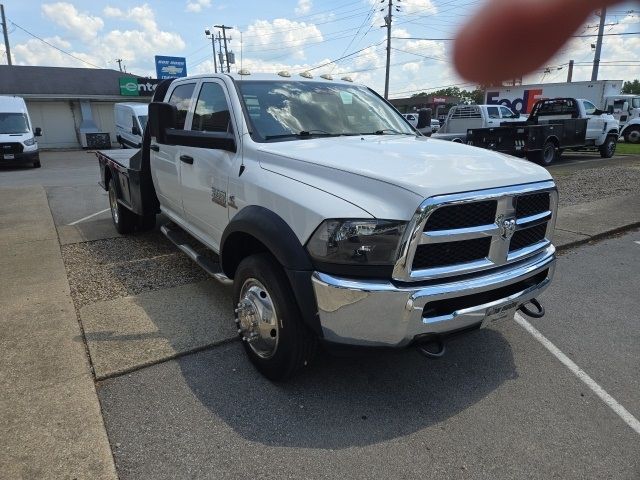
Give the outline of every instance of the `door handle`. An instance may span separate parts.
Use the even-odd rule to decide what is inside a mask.
[[[189,164],[193,164],[194,160],[193,157],[192,157],[188,155],[180,155],[180,157],[179,157],[182,162]]]
[[[160,149],[158,145],[154,144],[151,144],[149,148],[154,151],[157,152],[159,152]]]

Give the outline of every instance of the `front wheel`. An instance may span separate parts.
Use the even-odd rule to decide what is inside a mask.
[[[249,359],[264,376],[274,381],[285,380],[293,376],[312,361],[317,349],[317,339],[302,321],[300,310],[292,293],[290,284],[281,266],[270,254],[263,253],[250,256],[242,260],[235,274],[233,295],[238,331]]]
[[[601,158],[610,158],[614,156],[616,150],[617,144],[617,137],[610,134],[606,139],[604,143],[600,147],[599,149]]]
[[[634,127],[629,129],[625,132],[624,139],[625,137],[625,142],[629,143],[636,144],[640,143],[640,128],[638,127]]]

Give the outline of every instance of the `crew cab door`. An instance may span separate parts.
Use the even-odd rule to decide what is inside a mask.
[[[597,108],[595,105],[587,100],[581,100],[582,106],[584,109],[584,114],[588,120],[587,127],[586,140],[597,140],[603,135],[604,125],[605,121],[602,119],[601,115],[595,115]],[[598,144],[601,142],[595,142]]]
[[[150,157],[152,178],[161,207],[180,217],[184,216],[180,180],[180,173],[179,146],[162,144],[152,139]],[[168,102],[176,106],[177,110],[177,121],[176,128],[184,129],[196,84],[195,82],[177,84],[170,92]]]
[[[498,106],[486,106],[487,120],[487,127],[496,127],[500,126],[501,120]]]
[[[237,167],[234,171],[238,171],[240,164],[240,153],[210,147],[180,146],[179,150],[180,176],[184,210],[187,221],[198,230],[201,236],[215,247],[219,247],[222,233],[229,221],[228,204],[228,190],[229,176],[233,166],[237,163]],[[230,100],[225,84],[221,81],[213,79],[204,81],[199,85],[195,100],[189,129],[194,132],[226,132],[235,134],[236,145],[239,145],[238,130],[230,110]]]

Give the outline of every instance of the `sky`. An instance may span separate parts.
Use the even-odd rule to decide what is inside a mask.
[[[242,67],[255,72],[275,72],[286,69],[295,74],[310,69],[317,74],[349,75],[356,81],[383,92],[386,54],[386,29],[382,28],[387,0],[281,0],[276,2],[239,0],[91,1],[61,1],[0,0],[4,3],[14,64],[77,67],[119,68],[116,59],[122,59],[122,66],[132,74],[155,77],[154,55],[186,56],[189,74],[213,72],[212,44],[203,31],[219,24],[231,26],[229,47],[236,55],[234,71]],[[390,97],[405,97],[417,92],[452,86],[473,89],[475,85],[467,83],[456,74],[451,62],[452,38],[470,17],[489,0],[394,0],[391,65]],[[612,35],[640,31],[640,3],[628,2],[608,9],[599,79],[628,80],[640,78],[640,34]],[[575,59],[574,81],[590,79],[594,37],[572,39],[544,68],[524,78],[524,83],[565,81],[568,60]],[[599,18],[595,13],[576,34],[596,34]],[[0,64],[6,64],[4,46],[0,40]],[[526,55],[526,44],[534,39],[514,39],[523,43],[522,54]],[[336,63],[328,62],[345,57]]]

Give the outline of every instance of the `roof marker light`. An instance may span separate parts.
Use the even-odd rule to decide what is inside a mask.
[[[306,71],[301,73],[300,72],[300,76],[304,78],[311,79],[313,78],[313,76],[310,72]]]
[[[240,69],[238,72],[239,75],[244,75],[242,76],[251,75],[250,71],[247,69]]]
[[[320,76],[322,78],[328,80],[333,80],[333,76],[330,74],[324,74]]]
[[[341,78],[341,80],[349,82],[353,82],[353,79],[349,76],[345,76]]]
[[[282,77],[287,77],[285,78],[291,77],[291,75],[289,71],[283,70],[281,72],[280,70],[277,74]]]

